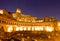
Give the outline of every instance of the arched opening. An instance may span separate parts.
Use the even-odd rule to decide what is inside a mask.
[[[4,32],[4,29],[2,25],[0,28],[1,33],[2,32]]]

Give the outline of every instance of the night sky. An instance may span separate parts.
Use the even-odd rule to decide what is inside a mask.
[[[41,18],[47,16],[53,16],[57,18],[58,19],[60,19],[60,0],[0,0],[0,8],[3,8],[11,12],[15,12],[16,8],[21,8],[23,13],[32,15],[33,16],[37,16],[35,17]]]

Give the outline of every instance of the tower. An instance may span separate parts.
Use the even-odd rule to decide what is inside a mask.
[[[50,21],[55,21],[56,20],[55,17],[51,16],[50,19]]]
[[[21,8],[17,8],[16,11],[16,13],[22,13],[21,10]]]
[[[49,21],[49,17],[47,16],[45,16],[44,19],[45,22],[48,22]]]

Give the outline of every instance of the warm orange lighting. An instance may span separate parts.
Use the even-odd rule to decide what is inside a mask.
[[[59,21],[57,25],[60,26],[60,22]]]
[[[0,14],[3,14],[3,10],[0,10]]]
[[[17,25],[15,30],[18,31],[43,31],[44,29],[44,27],[42,26],[31,26],[33,27],[29,26],[20,26],[19,28]],[[45,31],[50,32],[51,32],[55,29],[54,28],[50,26],[46,26],[45,29]],[[12,32],[13,30],[12,26],[9,26],[8,28],[8,32]]]
[[[25,26],[23,30],[26,31],[27,30]]]
[[[40,30],[39,27],[35,27],[35,31],[39,31]]]
[[[19,31],[19,27],[16,26],[16,31]]]
[[[37,20],[39,21],[35,21],[38,22],[43,22],[43,20]]]
[[[34,29],[36,28],[32,27],[32,31],[36,30]]]
[[[41,26],[35,26],[35,31],[43,31],[43,27]]]
[[[17,9],[16,11],[17,13],[21,13],[21,9]]]
[[[53,28],[49,26],[46,26],[45,30],[49,32],[52,32],[53,30]]]
[[[40,31],[43,31],[45,29],[41,26],[39,27]]]
[[[23,31],[22,25],[20,28],[19,26],[19,30],[22,31]]]
[[[13,30],[12,26],[9,26],[8,29],[7,33],[8,32],[12,32]]]
[[[28,27],[28,31],[32,30],[31,29],[31,27]]]
[[[16,18],[16,14],[12,14],[14,18],[15,16]]]

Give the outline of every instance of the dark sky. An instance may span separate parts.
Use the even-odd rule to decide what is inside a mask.
[[[58,19],[60,19],[60,0],[0,0],[0,8],[3,8],[11,12],[15,11],[17,7],[18,8],[21,8],[23,13],[33,15],[31,16],[35,16],[39,18],[46,16],[53,16],[57,18]]]

